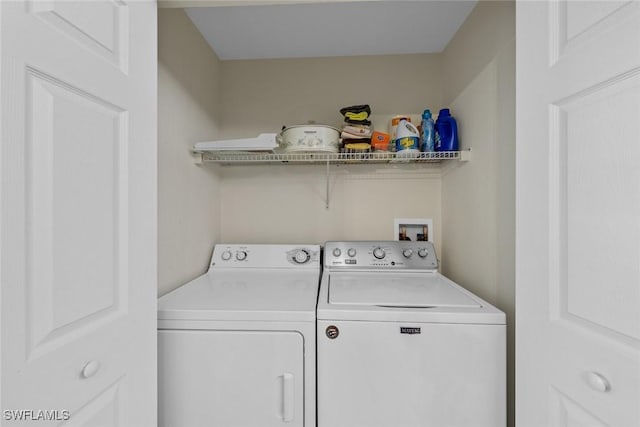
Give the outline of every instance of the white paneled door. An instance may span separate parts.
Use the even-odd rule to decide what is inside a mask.
[[[0,3],[1,106],[0,197],[1,353],[0,425],[156,426],[156,71],[156,3],[151,1],[49,1],[4,1]]]
[[[518,1],[517,6],[517,297],[517,377],[517,427],[594,427],[599,426],[640,427],[640,1]]]

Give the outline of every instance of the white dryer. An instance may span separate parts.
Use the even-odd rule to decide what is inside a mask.
[[[440,274],[434,247],[430,242],[327,242],[325,246],[324,271],[321,282],[317,314],[318,318],[317,373],[318,427],[503,427],[506,423],[506,330],[504,313]]]
[[[208,272],[159,299],[158,314],[159,425],[163,427],[234,427],[315,426],[315,343],[315,313],[320,275],[320,247],[312,245],[216,245]]]

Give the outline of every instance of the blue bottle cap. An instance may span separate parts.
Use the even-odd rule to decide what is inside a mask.
[[[422,117],[426,119],[431,117],[432,115],[429,109],[425,109],[422,114]]]
[[[439,116],[450,116],[450,112],[449,108],[444,108],[439,111]]]

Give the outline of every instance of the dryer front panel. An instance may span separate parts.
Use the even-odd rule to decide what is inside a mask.
[[[304,426],[304,340],[300,333],[292,331],[236,331],[214,330],[160,330],[158,334],[159,408],[159,423],[161,427],[199,427],[204,426],[249,427]]]
[[[318,320],[317,334],[318,368],[317,373],[318,427],[415,427],[426,426],[469,427],[504,427],[506,418],[505,403],[505,325],[482,325]]]

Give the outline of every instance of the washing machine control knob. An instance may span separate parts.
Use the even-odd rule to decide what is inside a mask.
[[[227,250],[221,254],[221,256],[222,260],[227,261],[231,259],[232,255],[231,251]]]
[[[383,259],[386,255],[385,251],[381,247],[377,247],[373,250],[373,254],[376,259]]]
[[[242,261],[246,259],[247,257],[247,252],[245,251],[237,251],[236,254],[236,258],[238,261]]]
[[[334,258],[335,257],[340,257],[341,253],[341,252],[340,248],[334,248],[332,253],[333,253]]]
[[[355,248],[349,248],[347,252],[348,256],[353,258],[354,257],[356,256],[356,252],[357,253]]]
[[[310,260],[310,254],[306,250],[302,249],[296,252],[293,258],[295,262],[299,264],[303,264]]]
[[[420,250],[419,248],[418,254],[421,258],[425,258],[428,254],[428,252],[425,248],[421,248]]]
[[[406,249],[404,249],[402,253],[405,258],[410,258],[413,254],[413,250],[408,248]]]

